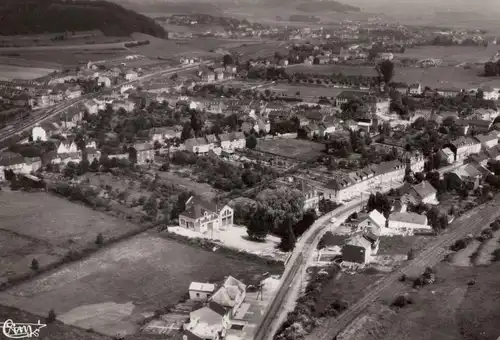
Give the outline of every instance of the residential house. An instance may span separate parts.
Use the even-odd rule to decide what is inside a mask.
[[[40,126],[38,125],[32,129],[32,140],[35,141],[47,141],[47,135],[46,131]]]
[[[472,116],[476,119],[481,120],[492,121],[499,115],[498,110],[496,110],[489,108],[480,108],[476,110],[475,109]]]
[[[471,155],[477,153],[481,152],[481,143],[476,139],[469,137],[461,137],[454,141],[444,146],[449,148],[453,152],[455,157],[453,161],[462,161],[466,159]]]
[[[73,140],[64,140],[66,141],[61,141],[57,149],[57,153],[58,155],[67,154],[77,153],[78,152],[78,148],[76,144]]]
[[[268,119],[258,119],[257,118],[256,123],[254,126],[254,130],[257,132],[259,132],[263,131],[268,134],[271,128],[271,127],[270,123]]]
[[[78,85],[74,86],[71,86],[66,89],[64,93],[65,98],[70,99],[75,99],[81,97],[82,93],[82,88]]]
[[[207,142],[205,138],[193,138],[186,140],[184,143],[186,150],[189,151],[193,152],[197,154],[205,154],[209,152],[210,150],[210,146],[208,142]]]
[[[470,190],[474,190],[479,187],[483,175],[474,165],[470,164],[464,164],[450,173],[449,172],[449,176],[455,176]]]
[[[25,174],[31,172],[32,166],[26,164],[26,160],[20,154],[9,152],[5,152],[0,154],[0,180],[5,180],[5,171],[10,170],[17,174],[23,173]]]
[[[264,111],[265,114],[268,115],[272,112],[276,111],[280,111],[283,110],[284,106],[282,103],[274,102],[270,102],[272,103],[268,103],[265,108]]]
[[[240,281],[231,276],[229,276],[215,294],[210,298],[209,303],[215,303],[221,306],[230,311],[230,317],[233,318],[236,314],[238,310],[243,302],[246,296],[246,285]]]
[[[308,137],[307,138],[311,139],[315,137],[318,137],[320,133],[320,130],[318,126],[314,123],[310,123],[307,125],[302,127],[300,131],[298,132],[301,134],[303,134]]]
[[[498,137],[496,133],[490,133],[486,134],[476,135],[475,137],[481,144],[481,145],[484,149],[488,149],[498,145]]]
[[[475,154],[470,156],[471,161],[476,163],[482,166],[486,166],[490,158],[490,157],[488,153],[487,154],[485,149],[478,154]]]
[[[416,204],[420,203],[429,204],[438,204],[437,195],[437,190],[427,181],[425,180],[420,183],[415,185],[404,185],[402,191],[403,191],[402,200],[404,202],[411,202]]]
[[[455,97],[464,91],[462,89],[452,88],[439,88],[435,90],[440,96],[445,97]]]
[[[86,111],[90,114],[97,114],[99,109],[99,105],[93,100],[86,100],[83,104],[85,108]]]
[[[379,246],[379,241],[378,237],[372,234],[366,234],[360,233],[354,235],[348,239],[346,243],[342,249],[342,255],[343,265],[361,265],[366,264],[372,262],[373,256],[377,254]]]
[[[222,150],[228,150],[232,149],[231,136],[230,132],[225,134],[221,134],[218,136],[220,144]]]
[[[383,214],[378,211],[379,210],[374,209],[369,213],[367,217],[358,224],[358,230],[365,232],[370,232],[376,235],[381,235],[386,227],[386,219]]]
[[[209,103],[208,103],[205,108],[206,111],[213,114],[222,114],[226,106],[223,101],[213,101]]]
[[[318,192],[315,188],[309,185],[303,180],[301,180],[301,182],[297,185],[297,189],[301,191],[303,195],[304,199],[304,208],[303,206],[304,211],[313,210],[319,212],[319,200],[320,200]]]
[[[125,73],[125,80],[130,81],[136,80],[138,77],[138,73],[132,70],[130,70]]]
[[[499,93],[498,89],[495,89],[490,86],[485,86],[482,88],[483,94],[483,99],[488,100],[499,100],[500,93]]]
[[[135,106],[134,102],[126,100],[120,100],[116,101],[113,101],[112,106],[112,107],[114,111],[118,111],[119,109],[123,109],[127,112],[131,112],[134,110]]]
[[[154,142],[159,141],[157,142],[163,143],[167,140],[176,138],[180,138],[182,133],[182,129],[177,127],[156,127],[158,128],[153,128],[149,130],[149,132],[150,142],[154,144]]]
[[[182,336],[182,340],[221,340],[225,339],[226,333],[230,326],[230,319],[229,312],[222,307],[214,303],[209,302],[207,306],[190,312],[189,323],[183,325]]]
[[[87,156],[87,160],[90,164],[91,163],[95,160],[99,161],[99,160],[101,156],[101,152],[98,150],[97,150],[95,146],[93,147],[86,146],[85,151],[85,152]]]
[[[208,283],[192,282],[189,287],[189,296],[190,300],[197,301],[205,301],[209,299],[213,294],[214,293],[216,288],[215,284]]]
[[[488,156],[488,158],[495,160],[500,160],[500,145],[497,145],[489,149],[485,150],[485,152]]]
[[[111,79],[109,77],[103,76],[99,76],[98,78],[97,76],[97,81],[98,85],[105,87],[111,87]]]
[[[214,82],[216,78],[214,77],[216,77],[214,72],[209,70],[205,70],[207,71],[202,72],[201,77],[202,81],[207,82]]]
[[[84,112],[79,108],[75,106],[71,106],[73,107],[68,108],[63,116],[63,124],[64,128],[69,129],[78,125],[79,123],[83,118],[83,114]]]
[[[332,134],[336,131],[336,124],[332,123],[321,123],[318,125],[319,135],[322,137],[327,137]]]
[[[408,89],[409,94],[412,95],[421,95],[423,92],[422,85],[419,83],[414,83],[416,84],[411,84]]]
[[[130,153],[130,161],[134,161],[138,164],[145,164],[154,161],[154,158],[155,154],[153,145],[148,143],[138,143],[133,146]]]
[[[457,119],[456,124],[460,126],[468,125],[470,130],[476,133],[488,133],[492,125],[492,121],[488,120],[458,120]],[[467,134],[468,130],[464,132]]]
[[[416,231],[425,230],[429,230],[432,228],[428,225],[427,216],[411,212],[395,212],[390,214],[387,221],[387,226],[391,233],[394,233],[406,235],[413,235]]]
[[[387,97],[377,97],[377,99],[375,103],[375,113],[384,115],[389,114],[390,104],[390,99]]]
[[[439,151],[439,155],[440,159],[448,164],[450,164],[454,163],[455,159],[455,156],[453,151],[449,148],[444,148]]]
[[[379,54],[379,58],[382,60],[393,60],[394,58],[394,57],[393,53],[388,52],[384,52]]]
[[[25,162],[26,166],[25,168],[27,173],[34,172],[38,170],[42,167],[42,161],[40,157],[25,157]]]
[[[182,227],[206,234],[207,233],[211,233],[215,230],[222,230],[233,224],[233,209],[226,205],[220,205],[215,204],[191,197],[186,204],[185,212],[180,213],[179,218],[179,225]]]
[[[15,95],[10,98],[10,102],[13,106],[20,107],[28,107],[33,106],[34,102],[33,100],[28,93],[24,92],[19,94]]]
[[[235,74],[233,73],[237,73],[237,66],[235,65],[229,64],[225,66],[225,71]]]
[[[364,91],[342,91],[336,98],[336,107],[341,109],[342,105],[346,104],[351,100],[358,98],[360,98],[363,96],[368,94],[368,92]]]
[[[245,136],[243,132],[235,132],[230,134],[231,140],[231,148],[236,150],[240,149],[244,149],[246,146],[246,140]]]

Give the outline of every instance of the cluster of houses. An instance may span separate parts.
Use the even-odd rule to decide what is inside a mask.
[[[208,135],[204,137],[196,138],[192,138],[184,141],[184,145],[185,149],[199,155],[206,155],[211,151],[218,155],[222,153],[230,154],[239,149],[244,149],[246,146],[246,138],[243,132],[233,132],[231,133],[226,133],[217,135]]]
[[[104,88],[109,88],[114,84],[130,81],[137,79],[140,74],[140,70],[134,70],[123,65],[111,67],[89,62],[86,66],[80,69],[64,73],[58,73],[27,82],[20,81],[8,82],[4,82],[0,84],[0,100],[4,102],[9,103],[16,107],[46,108],[64,100],[75,99],[81,97],[83,93],[83,89],[78,83],[78,81],[89,80],[96,80],[98,85]]]
[[[203,307],[189,313],[189,321],[183,326],[182,337],[183,340],[218,340],[226,338],[226,336],[231,329],[241,330],[246,326],[247,322],[244,317],[247,313],[244,307],[247,287],[245,284],[230,275],[224,282],[220,288],[216,290],[216,284],[192,282],[189,287],[189,295],[191,300],[203,303]]]
[[[481,163],[491,158],[496,159],[498,158],[498,140],[500,136],[500,132],[493,131],[488,133],[477,135],[473,137],[460,137],[446,145],[439,153],[442,160],[448,164],[453,164],[457,162],[463,162],[473,155],[475,159],[480,159]]]

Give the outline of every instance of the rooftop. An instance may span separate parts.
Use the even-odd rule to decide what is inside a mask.
[[[427,218],[426,216],[415,213],[409,212],[394,212],[389,216],[388,221],[401,222],[416,224],[423,225],[427,225]]]

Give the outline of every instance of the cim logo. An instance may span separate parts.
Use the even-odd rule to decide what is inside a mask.
[[[41,324],[39,319],[37,323],[16,323],[10,319],[3,322],[2,327],[2,331],[4,336],[11,339],[36,338],[40,336],[40,330],[46,326],[46,324]]]

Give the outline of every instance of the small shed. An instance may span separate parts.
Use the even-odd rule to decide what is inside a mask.
[[[214,293],[216,288],[215,284],[208,283],[192,282],[189,287],[189,296],[191,300],[196,301],[202,301],[206,300],[211,297],[213,293]]]

